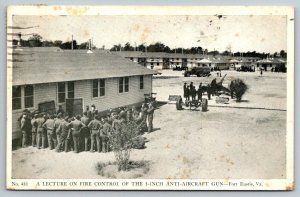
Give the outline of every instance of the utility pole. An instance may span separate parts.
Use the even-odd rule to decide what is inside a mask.
[[[73,34],[72,36],[71,47],[72,51],[74,49],[73,42]]]

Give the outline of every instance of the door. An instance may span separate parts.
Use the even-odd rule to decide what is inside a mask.
[[[75,98],[73,99],[66,99],[66,111],[70,117],[71,116],[82,115],[83,113],[83,102],[81,98]]]

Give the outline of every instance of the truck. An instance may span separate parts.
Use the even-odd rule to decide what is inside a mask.
[[[185,71],[184,74],[185,77],[190,77],[192,75],[196,75],[198,77],[207,77],[211,75],[210,73],[211,69],[208,67],[194,67],[190,69]]]

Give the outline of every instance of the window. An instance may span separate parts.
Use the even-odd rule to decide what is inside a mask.
[[[119,78],[119,93],[128,92],[129,90],[129,77],[123,77]]]
[[[159,63],[156,64],[159,65]]]
[[[93,81],[93,90],[92,88],[93,94],[92,92],[93,96],[93,97],[104,96],[105,96],[105,79],[96,79],[94,80]]]
[[[125,92],[128,92],[129,90],[129,77],[125,77]]]
[[[140,89],[144,89],[144,76],[140,76]]]
[[[57,84],[58,103],[62,103],[66,101],[64,100],[67,98],[75,98],[75,82],[73,81],[69,81],[71,82],[61,82]]]
[[[13,87],[12,96],[12,108],[13,110],[20,109],[21,109],[21,86],[15,86]]]
[[[94,80],[93,81],[93,91],[92,89],[93,93],[93,97],[98,97],[98,79]]]
[[[34,106],[34,96],[33,98],[34,93],[33,86],[31,85],[26,85],[28,86],[24,86],[24,100],[25,108],[29,108]]]
[[[123,78],[119,78],[119,93],[123,93]]]
[[[28,85],[24,86],[13,86],[12,95],[12,109],[15,110],[25,108],[29,108],[34,107],[34,89],[33,85]]]
[[[66,91],[65,84],[64,82],[60,82],[62,83],[58,83],[58,103],[62,103],[65,102],[65,95]]]
[[[69,87],[67,87],[68,91],[68,98],[74,98],[74,82],[67,82],[67,86]]]
[[[99,80],[100,86],[100,96],[105,96],[105,79],[101,79]]]

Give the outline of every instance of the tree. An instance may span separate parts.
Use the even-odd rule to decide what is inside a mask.
[[[64,49],[72,49],[72,41],[69,41],[62,43],[61,48]],[[77,49],[78,48],[77,41],[75,40],[73,40],[73,49]]]
[[[148,46],[147,51],[150,52],[165,52],[165,47],[166,47],[163,43],[159,42],[154,43],[156,44],[152,44]]]
[[[33,36],[32,36],[28,39],[29,45],[29,47],[41,47],[42,45],[42,37],[38,34],[33,34]]]
[[[55,44],[51,41],[43,41],[42,43],[42,47],[53,47],[54,45]]]
[[[61,46],[63,42],[60,40],[55,40],[53,44],[54,44],[55,47],[61,47]]]
[[[121,51],[122,49],[122,48],[121,44],[117,44],[119,45],[115,45],[109,50],[112,51]]]
[[[124,51],[134,51],[134,47],[129,44],[131,43],[127,42],[124,47]]]
[[[248,87],[243,80],[238,78],[239,79],[236,79],[232,80],[229,86],[229,87],[231,94],[231,98],[236,97],[236,102],[240,102],[242,98],[242,97],[248,89]]]
[[[145,53],[146,47],[144,44],[140,44],[139,46],[138,44],[137,50],[140,51],[144,51]]]
[[[88,49],[89,42],[88,44],[88,42],[84,42],[78,45],[78,49]]]
[[[116,128],[113,128],[112,134],[110,138],[110,140],[115,157],[118,165],[118,169],[119,171],[123,170],[124,171],[128,169],[130,155],[131,149],[132,149],[134,144],[134,140],[139,134],[139,126],[133,121],[128,121],[128,122],[124,120],[124,121],[119,122]]]
[[[283,50],[281,50],[280,53],[280,57],[282,58],[286,58],[287,57],[287,53]]]

